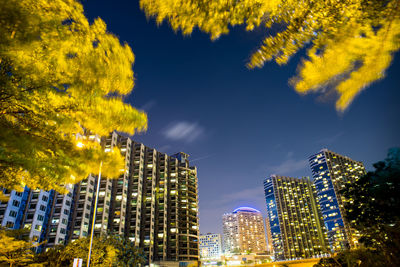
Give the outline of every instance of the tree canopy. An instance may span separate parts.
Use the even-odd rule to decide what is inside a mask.
[[[113,244],[108,241],[106,237],[95,237],[94,236],[90,264],[94,266],[100,265],[103,266],[110,266],[117,261],[117,256],[118,250]],[[61,266],[71,265],[74,259],[75,258],[81,258],[86,265],[87,263],[88,255],[90,240],[90,238],[82,238],[71,242],[60,252],[60,256],[58,261],[62,263]]]
[[[181,30],[183,34],[191,34],[196,27],[205,32],[210,34],[212,39],[216,39],[223,34],[227,34],[232,26],[243,25],[250,31],[258,27],[265,28],[266,36],[257,50],[251,56],[247,66],[251,68],[263,66],[267,61],[274,60],[279,64],[286,64],[290,57],[305,47],[307,56],[299,66],[297,75],[290,82],[298,93],[305,94],[311,92],[326,92],[334,89],[338,96],[336,104],[336,109],[343,112],[358,94],[371,83],[384,77],[385,71],[389,66],[395,53],[400,47],[400,4],[398,0],[330,0],[326,1],[312,0],[297,1],[291,0],[140,0],[141,7],[149,17],[156,17],[157,24],[167,20],[175,31]]]
[[[346,217],[350,221],[352,226],[359,231],[361,236],[359,240],[365,247],[373,249],[383,255],[386,261],[388,266],[400,266],[398,255],[400,255],[400,216],[399,212],[400,208],[400,148],[394,148],[389,151],[388,156],[385,160],[374,164],[375,170],[368,173],[353,184],[343,190],[344,196],[351,201],[345,202]]]
[[[130,240],[118,235],[106,235],[108,236],[94,237],[93,242],[91,258],[91,265],[98,266],[139,266],[139,264],[144,264],[146,260],[141,249],[137,248]],[[75,258],[82,258],[84,263],[87,263],[88,251],[89,250],[90,238],[83,238],[70,242],[67,246],[59,245],[49,249],[40,254],[35,255],[35,262],[43,264],[46,266],[70,266]]]
[[[106,24],[98,17],[91,25],[84,14],[82,5],[74,0],[0,0],[0,168],[0,183],[2,187],[19,190],[26,185],[32,188],[63,190],[63,186],[68,183],[74,183],[86,178],[89,173],[97,174],[100,161],[103,160],[103,173],[110,178],[120,176],[119,170],[124,168],[123,159],[119,153],[105,153],[98,142],[94,142],[88,138],[91,133],[104,136],[115,130],[130,134],[147,129],[147,115],[124,102],[124,98],[132,91],[134,80],[132,66],[135,58],[128,44],[121,44],[117,37],[107,32]],[[77,147],[82,141],[84,146]]]
[[[24,240],[18,237],[24,232],[20,230],[10,230],[0,229],[0,263],[6,263],[12,266],[16,264],[20,265],[24,265],[33,261],[34,255],[32,249],[41,244],[36,244],[31,241]]]

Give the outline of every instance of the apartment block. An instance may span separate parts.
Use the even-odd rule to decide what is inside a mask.
[[[41,252],[45,247],[49,247],[58,244],[65,244],[72,201],[72,194],[70,193],[63,195],[58,193],[53,190],[48,191],[40,190],[32,190],[25,187],[22,193],[14,190],[10,191],[3,189],[4,194],[9,197],[8,202],[0,203],[0,220],[3,227],[10,229],[20,229],[24,228],[28,230],[29,238],[35,242],[39,242],[47,241],[45,245],[35,247],[36,252]],[[72,191],[72,187],[70,186],[66,189]]]
[[[123,235],[131,240],[139,247],[143,249],[150,263],[154,262],[177,261],[190,262],[199,260],[199,245],[197,179],[197,169],[189,164],[188,155],[182,152],[170,156],[136,142],[128,137],[122,136],[114,132],[108,137],[101,140],[105,151],[111,151],[114,147],[118,147],[125,158],[125,168],[121,170],[121,176],[116,179],[101,178],[95,224],[95,234],[105,234],[110,233]],[[75,186],[74,199],[78,206],[71,219],[74,230],[70,239],[75,239],[86,235],[87,231],[86,223],[90,223],[94,210],[94,200],[95,196],[92,192],[96,192],[97,177],[91,177]]]
[[[346,200],[341,193],[341,189],[356,181],[366,173],[362,162],[356,161],[350,158],[331,151],[327,149],[322,149],[321,151],[311,156],[309,161],[317,194],[317,199],[320,205],[324,223],[326,228],[330,247],[332,251],[339,251],[344,249],[356,247],[358,236],[357,232],[350,227],[349,223],[345,218],[344,204]]]
[[[99,185],[99,195],[96,210],[94,210],[97,186],[99,181],[97,176],[91,175],[86,179],[72,186],[66,186],[67,194],[63,195],[54,191],[32,190],[28,188],[21,192],[3,190],[10,199],[5,203],[0,202],[0,222],[2,226],[12,229],[29,228],[31,239],[39,242],[47,240],[47,247],[59,244],[65,244],[76,239],[89,236],[91,231],[93,214],[95,215],[94,230],[95,235],[118,234],[130,239],[137,246],[143,249],[148,260],[148,264],[155,262],[179,262],[190,263],[199,261],[198,185],[196,167],[190,165],[189,156],[182,152],[172,155],[165,154],[136,142],[130,138],[114,132],[109,136],[101,139],[95,135],[79,136],[100,143],[106,152],[111,151],[114,147],[118,147],[125,159],[125,166],[120,170],[121,176],[115,179],[109,179],[101,177]]]
[[[312,183],[308,177],[302,178],[296,178],[274,175],[272,175],[264,180],[264,188],[267,207],[268,221],[268,237],[271,238],[272,249],[275,260],[285,260],[315,257],[327,253],[326,249],[327,241],[322,222],[322,218],[319,209],[318,204],[315,199],[315,189]]]
[[[249,207],[241,207],[236,209],[231,213],[223,214],[223,221],[224,253],[234,253],[238,252],[243,253],[250,251],[253,253],[265,253],[267,250],[265,233],[264,220],[260,211]]]
[[[201,259],[219,259],[222,254],[222,248],[221,235],[219,234],[208,233],[206,234],[200,235],[199,243],[200,253]]]

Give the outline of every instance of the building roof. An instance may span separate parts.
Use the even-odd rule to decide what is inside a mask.
[[[236,209],[232,212],[234,213],[241,212],[250,212],[259,213],[261,212],[253,208],[249,207],[240,207]]]

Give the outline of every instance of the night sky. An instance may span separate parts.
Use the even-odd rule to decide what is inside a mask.
[[[315,95],[299,96],[288,84],[288,79],[294,76],[302,53],[298,54],[285,66],[279,66],[274,62],[269,62],[261,69],[250,70],[245,67],[248,58],[257,47],[265,33],[261,31],[247,32],[238,27],[212,43],[208,35],[196,31],[190,36],[183,37],[180,33],[174,33],[167,23],[157,27],[155,22],[146,18],[137,1],[115,1],[83,0],[85,12],[90,21],[99,16],[107,23],[109,31],[131,46],[135,55],[134,69],[136,82],[133,93],[125,100],[134,106],[147,112],[149,121],[147,132],[136,135],[134,139],[158,150],[170,154],[181,151],[189,154],[191,160],[198,168],[200,216],[200,233],[222,232],[222,214],[233,210],[239,206],[250,206],[266,213],[263,191],[263,179],[272,173],[295,177],[312,175],[306,159],[324,147],[363,162],[368,170],[373,169],[371,164],[384,158],[389,147],[400,146],[400,89],[400,70],[399,53],[395,57],[394,62],[387,72],[387,78],[373,84],[359,95],[344,114],[337,113],[334,107],[335,98]]]

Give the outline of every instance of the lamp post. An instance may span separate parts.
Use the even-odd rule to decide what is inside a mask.
[[[91,231],[90,244],[88,255],[87,266],[88,267],[90,266],[91,253],[93,240],[94,230],[95,221],[96,217],[97,207],[99,192],[101,176],[101,171],[103,162],[101,160],[99,170],[98,181],[97,185],[95,201],[94,210],[93,214]]]

